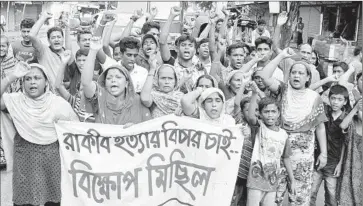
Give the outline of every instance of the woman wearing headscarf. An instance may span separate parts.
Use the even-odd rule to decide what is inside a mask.
[[[136,94],[129,72],[121,65],[114,65],[106,68],[100,76],[97,82],[92,81],[93,76],[94,64],[96,57],[98,51],[103,47],[99,37],[92,37],[91,42],[90,51],[85,63],[84,69],[82,73],[81,80],[83,88],[83,93],[86,99],[86,111],[94,114],[97,123],[123,125],[136,124],[150,119],[151,117],[149,109],[144,106],[141,102],[140,96]]]
[[[288,48],[283,51],[265,67],[261,76],[264,81],[265,85],[269,88],[271,92],[281,96],[281,127],[287,131],[292,150],[291,162],[296,184],[296,195],[290,193],[289,201],[299,205],[310,205],[310,197],[313,178],[314,162],[314,154],[315,134],[320,148],[320,152],[315,165],[318,171],[325,166],[327,161],[327,149],[325,128],[324,123],[327,119],[324,110],[324,105],[322,100],[318,93],[310,89],[311,75],[310,67],[304,62],[295,62],[285,75],[289,77],[288,83],[282,83],[271,78],[273,73],[280,61],[285,58],[290,57],[292,52]],[[277,195],[277,202],[281,204],[287,188],[286,176],[280,179]]]
[[[14,144],[13,183],[13,199],[14,205],[60,205],[61,195],[61,167],[58,141],[54,123],[59,120],[72,121],[78,121],[78,118],[69,104],[60,97],[52,94],[46,68],[38,64],[31,64],[19,63],[14,72],[1,82],[1,110],[9,113],[15,126],[16,132]],[[16,78],[22,78],[24,83],[22,92],[13,93],[9,94],[4,92]]]
[[[175,113],[176,109],[180,107],[180,101],[184,93],[179,91],[179,86],[180,80],[178,74],[173,66],[166,64],[161,65],[157,70],[156,68],[156,61],[150,64],[150,70],[148,76],[141,92],[141,100],[143,104],[147,107],[151,109],[151,117],[156,118],[166,115]]]
[[[216,88],[209,88],[204,90],[200,87],[195,90],[184,95],[182,99],[181,104],[183,111],[186,116],[189,116],[203,120],[209,123],[227,126],[235,125],[235,120],[229,115],[225,113],[225,107],[224,105],[226,100],[223,93],[220,89]]]

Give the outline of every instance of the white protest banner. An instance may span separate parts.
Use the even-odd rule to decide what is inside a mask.
[[[238,127],[221,127],[205,123],[199,120],[186,117],[179,117],[171,115],[138,124],[126,129],[121,126],[115,125],[81,123],[69,122],[57,122],[56,127],[59,139],[62,168],[62,206],[120,205],[125,206],[171,206],[177,205],[200,206],[225,206],[230,205],[237,176],[243,141],[243,137]]]

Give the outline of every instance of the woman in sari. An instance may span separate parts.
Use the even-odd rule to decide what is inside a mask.
[[[93,37],[91,40],[90,51],[85,63],[81,78],[83,89],[83,93],[86,98],[86,111],[94,114],[97,123],[121,125],[125,125],[136,124],[150,119],[150,111],[141,102],[140,96],[136,94],[134,88],[129,72],[125,68],[120,65],[115,65],[105,69],[96,83],[92,81],[95,61],[97,53],[102,47],[102,44],[99,37]]]
[[[343,121],[340,126],[343,129],[348,131],[350,137],[349,142],[347,146],[345,155],[343,159],[342,172],[338,183],[337,190],[337,198],[339,205],[345,206],[358,205],[363,205],[363,184],[362,180],[363,164],[363,155],[362,146],[363,146],[362,131],[362,73],[357,75],[358,84],[358,88],[360,95],[359,99],[350,113],[346,117]]]
[[[204,90],[199,87],[197,89],[184,95],[182,99],[181,104],[183,112],[186,116],[190,116],[211,123],[221,125],[235,125],[235,121],[229,114],[225,114],[225,110],[224,105],[226,100],[223,93],[220,89],[214,88],[209,88]]]
[[[78,121],[78,118],[69,104],[64,100],[50,91],[50,85],[46,71],[44,67],[38,64],[32,64],[28,65],[21,62],[16,67],[15,71],[1,82],[1,110],[9,113],[15,126],[16,133],[14,140],[13,184],[13,199],[14,205],[60,205],[61,197],[61,166],[58,141],[54,123],[59,120],[72,121]],[[8,94],[3,92],[18,78],[22,78],[24,83],[22,92]]]
[[[156,68],[156,64],[150,63],[150,70],[148,76],[141,92],[141,100],[144,106],[150,108],[152,118],[157,118],[166,115],[175,113],[176,109],[180,107],[180,101],[183,95],[183,93],[179,91],[179,86],[180,80],[178,74],[173,66],[166,64],[161,65],[158,70]]]
[[[314,164],[314,155],[315,133],[319,143],[320,151],[316,164],[318,170],[324,167],[327,161],[327,153],[326,136],[324,122],[328,120],[325,115],[323,102],[319,94],[308,88],[311,81],[311,72],[308,65],[304,62],[297,62],[293,64],[289,71],[285,75],[289,76],[288,83],[285,84],[271,78],[274,71],[282,59],[290,57],[292,52],[288,48],[283,51],[265,67],[261,76],[265,84],[272,92],[281,96],[281,127],[287,131],[289,140],[292,150],[291,162],[296,184],[296,195],[290,194],[289,201],[296,205],[310,205],[310,197],[313,178]],[[280,205],[283,201],[284,195],[287,189],[287,178],[285,176],[280,178],[280,181],[277,193],[277,201]]]

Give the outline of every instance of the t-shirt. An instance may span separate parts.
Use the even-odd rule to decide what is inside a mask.
[[[23,61],[29,63],[36,63],[38,62],[35,49],[32,45],[26,45],[21,41],[17,41],[12,44],[14,57],[19,61]]]
[[[131,78],[133,82],[134,88],[136,93],[140,93],[147,78],[148,74],[148,70],[136,64],[134,64],[134,68],[130,73]],[[115,64],[120,64],[121,66],[121,61],[117,62],[117,61],[107,56],[106,55],[106,59],[104,63],[105,64],[101,64],[104,70]]]
[[[291,148],[288,140],[288,136],[287,132],[283,129],[279,127],[279,131],[274,131],[270,129],[260,121],[259,123],[258,123],[260,127],[258,131],[256,136],[255,141],[253,152],[251,160],[251,164],[247,181],[247,187],[253,189],[259,190],[267,192],[273,192],[277,190],[278,182],[278,178],[281,173],[280,165],[281,157],[285,158],[289,158],[292,154]]]

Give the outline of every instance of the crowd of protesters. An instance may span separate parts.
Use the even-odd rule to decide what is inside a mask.
[[[6,145],[1,143],[1,170],[12,170],[13,205],[61,205],[61,167],[58,142],[54,122],[60,120],[122,125],[126,128],[145,121],[171,114],[200,119],[208,123],[227,126],[240,125],[244,140],[235,188],[231,205],[282,205],[286,192],[291,205],[314,205],[321,183],[325,184],[325,205],[363,205],[362,165],[362,48],[357,46],[348,62],[334,62],[332,76],[319,69],[319,57],[310,44],[301,44],[297,53],[292,48],[280,48],[279,41],[281,28],[286,22],[286,13],[280,13],[272,37],[266,27],[264,21],[259,21],[257,29],[252,32],[251,42],[246,42],[235,33],[238,21],[229,20],[229,12],[224,10],[225,18],[211,17],[203,31],[195,32],[200,36],[194,36],[187,31],[175,40],[176,55],[169,49],[168,38],[173,20],[182,13],[180,7],[172,7],[167,22],[161,27],[149,17],[141,29],[141,35],[135,36],[131,31],[134,23],[140,16],[134,15],[121,34],[111,32],[117,19],[114,14],[105,12],[98,26],[91,31],[85,30],[77,34],[78,51],[73,53],[69,23],[67,18],[62,19],[65,28],[53,27],[47,31],[48,46],[38,38],[39,29],[53,15],[44,11],[36,22],[31,19],[24,19],[20,25],[22,40],[10,44],[8,37],[2,32],[0,57],[1,69],[1,140],[14,133],[13,153],[8,156]]]

